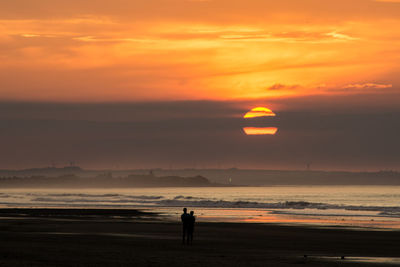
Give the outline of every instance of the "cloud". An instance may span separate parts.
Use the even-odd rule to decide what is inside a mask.
[[[393,3],[400,3],[400,0],[376,0],[374,1],[378,2]]]
[[[36,34],[21,34],[22,37],[29,38],[40,37],[40,35]]]
[[[349,84],[344,86],[343,89],[382,89],[391,88],[394,86],[391,84],[386,84],[368,83],[365,83],[361,84]]]
[[[151,20],[166,18],[171,20],[204,21],[205,17],[215,21],[239,21],[244,18],[249,20],[258,21],[266,17],[275,19],[308,20],[308,17],[318,21],[330,20],[336,21],[344,19],[353,20],[361,15],[367,17],[398,17],[398,10],[393,10],[388,7],[376,8],[382,1],[353,0],[349,2],[348,0],[326,1],[304,0],[299,5],[297,0],[287,0],[277,1],[267,0],[263,1],[255,0],[220,0],[216,1],[160,0],[134,1],[116,0],[111,3],[109,0],[88,0],[84,1],[78,0],[60,0],[56,2],[51,0],[38,0],[34,1],[20,0],[0,1],[0,17],[13,18],[39,18],[66,17],[72,14],[97,14],[124,17],[133,17],[137,19],[145,18]]]
[[[277,83],[267,88],[267,90],[292,90],[302,88],[304,88],[300,85],[288,85]]]
[[[334,32],[328,32],[330,33],[326,33],[326,35],[336,39],[344,40],[345,41],[350,41],[357,40],[360,38],[356,38],[342,33]]]

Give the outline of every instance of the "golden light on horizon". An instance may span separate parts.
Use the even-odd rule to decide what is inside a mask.
[[[243,130],[246,134],[247,135],[274,135],[277,133],[278,129],[279,128],[273,127],[244,127]]]
[[[264,107],[257,107],[252,109],[244,115],[244,118],[264,117],[267,116],[276,116],[276,114],[269,109]]]

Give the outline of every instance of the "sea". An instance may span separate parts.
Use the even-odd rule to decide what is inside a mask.
[[[171,221],[179,221],[180,215],[184,207],[194,211],[198,222],[260,223],[265,224],[271,223],[289,225],[307,225],[315,227],[348,227],[362,230],[367,229],[387,230],[400,229],[400,186],[270,186],[266,187],[215,187],[161,188],[97,189],[0,189],[0,208],[69,208],[138,209],[159,213],[162,220]]]

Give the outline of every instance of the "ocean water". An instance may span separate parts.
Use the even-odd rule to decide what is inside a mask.
[[[179,220],[179,215],[183,207],[194,210],[198,221],[265,223],[300,224],[329,227],[334,226],[355,227],[361,229],[365,228],[388,229],[400,229],[400,186],[274,186],[272,187],[212,187],[190,188],[155,188],[119,189],[0,189],[0,208],[11,207],[28,207],[32,208],[47,207],[70,208],[123,208],[144,209],[159,212],[165,220]]]

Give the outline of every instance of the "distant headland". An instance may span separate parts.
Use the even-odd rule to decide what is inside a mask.
[[[194,187],[217,186],[224,186],[216,183],[211,183],[207,178],[200,176],[189,177],[169,176],[156,177],[151,170],[148,174],[134,174],[123,176],[114,177],[111,172],[104,172],[91,177],[80,176],[79,174],[85,174],[85,171],[78,167],[66,167],[64,168],[54,168],[34,169],[18,171],[12,176],[0,177],[0,186],[3,188],[121,188],[144,187]]]

